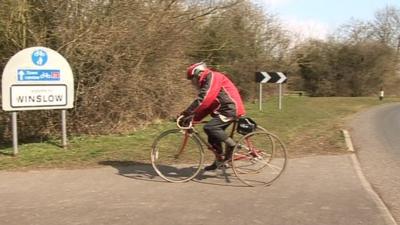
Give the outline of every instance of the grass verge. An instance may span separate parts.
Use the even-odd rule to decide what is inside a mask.
[[[296,97],[284,97],[282,110],[278,110],[278,105],[276,99],[267,99],[263,106],[263,112],[258,111],[259,105],[250,103],[246,105],[248,115],[253,118],[262,126],[266,128],[271,132],[277,134],[283,141],[287,145],[290,157],[299,157],[320,154],[341,154],[346,153],[344,140],[341,131],[350,115],[373,106],[391,102],[400,102],[398,98],[386,99],[380,102],[375,98],[342,98],[338,97],[324,98]],[[65,150],[57,146],[58,140],[39,143],[29,143],[19,145],[19,156],[12,156],[12,147],[0,146],[0,170],[24,170],[46,168],[79,168],[136,162],[148,163],[152,141],[161,131],[175,127],[171,121],[152,125],[142,130],[126,135],[88,136],[70,137],[69,148]]]

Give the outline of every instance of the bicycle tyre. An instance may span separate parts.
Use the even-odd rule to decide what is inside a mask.
[[[177,183],[186,182],[194,178],[201,170],[204,160],[204,153],[203,148],[196,135],[186,134],[187,131],[179,129],[171,129],[173,130],[168,130],[160,134],[153,142],[151,153],[151,162],[153,167],[157,174],[165,180],[170,182]]]
[[[262,167],[257,168],[257,169],[255,172],[254,170],[252,171],[247,170],[243,169],[243,170],[238,167],[236,168],[236,172],[241,173],[243,173],[256,172],[262,169]],[[266,128],[265,130],[265,128],[261,126],[257,126],[256,130],[253,132],[258,132],[256,131],[261,132],[259,131],[264,132],[268,132]],[[271,143],[273,141],[271,137],[270,138]],[[244,136],[246,135],[242,135],[242,137]],[[274,147],[273,145],[272,147]]]
[[[246,185],[251,186],[266,186],[270,185],[279,178],[284,171],[287,165],[287,151],[285,146],[281,140],[275,135],[266,131],[261,129],[263,131],[255,131],[243,136],[237,143],[233,151],[232,169],[237,178]]]

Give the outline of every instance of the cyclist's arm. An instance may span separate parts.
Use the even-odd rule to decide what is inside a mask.
[[[190,116],[188,115],[193,115],[204,112],[206,110],[213,104],[219,93],[221,89],[221,80],[216,78],[215,74],[212,73],[206,77],[204,82],[205,82],[201,87],[199,91],[199,93],[197,97],[192,103],[184,112],[185,115]]]

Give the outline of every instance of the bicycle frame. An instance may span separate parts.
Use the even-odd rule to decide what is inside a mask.
[[[200,122],[189,125],[189,128],[183,129],[185,133],[181,146],[176,156],[177,159],[181,153],[182,154],[183,153],[188,140],[190,135],[195,135],[203,145],[204,145],[211,151],[212,151],[215,156],[218,160],[222,160],[224,159],[222,154],[218,154],[215,148],[205,140],[195,128],[194,126],[201,124],[208,123],[206,122]],[[259,152],[261,151],[257,151],[253,146],[250,140],[246,140],[246,145],[250,147],[249,149],[249,153],[250,153],[252,157],[260,157]],[[232,126],[229,137],[233,139],[235,132],[237,125],[237,121],[232,121]],[[248,159],[250,157],[246,155],[237,155],[233,157],[233,161],[234,160]]]

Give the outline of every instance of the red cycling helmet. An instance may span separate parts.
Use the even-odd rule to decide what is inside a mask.
[[[207,69],[207,65],[203,62],[199,62],[201,63],[195,63],[188,67],[187,72],[187,79],[191,80],[194,76],[198,76],[199,74]]]

